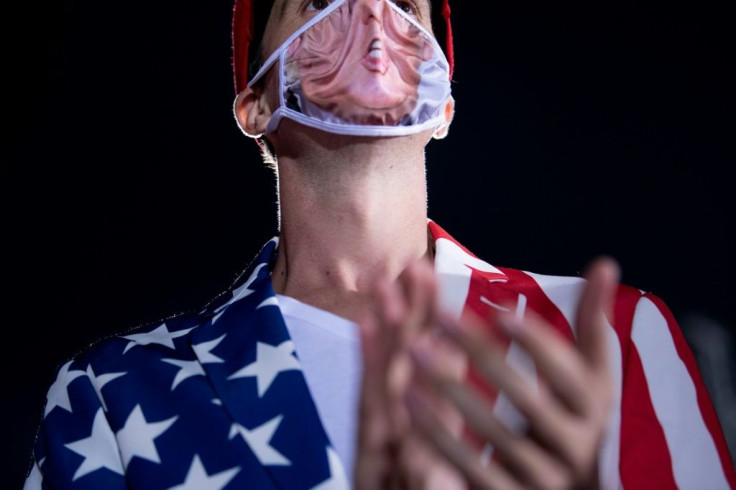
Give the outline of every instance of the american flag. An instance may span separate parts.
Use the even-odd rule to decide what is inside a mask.
[[[352,485],[320,419],[303,374],[297,350],[290,337],[270,281],[269,268],[278,252],[278,237],[269,241],[232,287],[199,312],[185,313],[100,340],[58,367],[56,380],[49,389],[24,490],[47,489],[336,489],[349,489]],[[693,357],[670,310],[656,295],[621,285],[608,331],[610,356],[614,361],[615,407],[600,456],[602,488],[629,488],[736,489],[736,478],[721,428]],[[470,311],[481,314],[511,304],[518,316],[531,309],[543,315],[558,330],[574,341],[574,315],[585,280],[577,277],[548,276],[490,265],[473,254],[432,220],[428,227],[435,241],[435,268],[440,281],[443,306],[459,318]],[[494,413],[511,427],[523,428],[524,419],[504,397],[485,387],[494,404]],[[538,379],[532,361],[513,342],[507,342],[506,361],[534,382]],[[481,458],[494,458],[493,447],[481,444]]]

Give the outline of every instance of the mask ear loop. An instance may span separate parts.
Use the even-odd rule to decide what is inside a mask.
[[[286,72],[285,71],[286,53],[293,40],[291,42],[283,44],[284,48],[279,48],[278,67],[279,67],[278,78],[278,92],[279,104],[276,110],[272,114],[265,131],[266,134],[273,132],[278,126],[283,117],[286,106],[285,92],[284,88]]]
[[[258,71],[248,83],[247,87],[252,88],[278,60],[279,64],[279,107],[272,113],[264,134],[267,134],[276,129],[283,116],[283,112],[282,108],[286,106],[282,90],[284,79],[284,69],[287,49],[291,44],[309,28],[329,15],[347,0],[338,0],[331,4],[295,31],[271,54]],[[263,134],[252,136],[245,132],[242,127],[240,129],[247,135],[255,139],[261,149],[265,149],[265,144],[261,140]]]
[[[279,106],[272,114],[264,134],[268,134],[276,129],[283,116],[286,105],[282,88],[284,85],[284,72],[286,52],[291,44],[308,29],[328,16],[348,0],[337,0],[330,5],[304,24],[287,38],[269,57],[250,81],[247,86],[250,88],[261,79],[270,68],[278,61],[279,71],[278,77],[279,89]]]

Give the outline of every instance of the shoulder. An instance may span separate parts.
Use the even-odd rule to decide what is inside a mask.
[[[108,371],[122,367],[141,367],[146,365],[146,360],[159,361],[164,358],[187,360],[193,356],[192,345],[207,337],[206,331],[213,325],[226,308],[242,299],[252,296],[261,297],[260,291],[270,285],[267,266],[273,259],[278,241],[275,237],[263,246],[256,257],[238,274],[233,282],[201,307],[177,313],[165,318],[153,320],[107,336],[83,347],[70,359],[64,361],[64,365],[71,363],[72,368],[85,369],[91,365],[95,368]],[[262,293],[268,295],[268,291]]]
[[[47,390],[44,411],[44,421],[63,421],[63,425],[71,427],[76,425],[75,420],[85,421],[92,420],[99,409],[103,408],[109,417],[115,417],[118,411],[130,409],[126,400],[133,393],[148,391],[163,393],[169,390],[172,381],[180,368],[195,359],[189,344],[190,334],[205,323],[200,315],[185,315],[140,326],[123,332],[103,338],[88,345],[73,356],[63,361],[55,369],[54,380]]]
[[[77,352],[71,359],[67,359],[74,368],[85,369],[91,365],[102,370],[108,370],[117,368],[122,365],[130,364],[133,360],[140,361],[142,354],[147,357],[177,356],[186,351],[185,347],[191,333],[207,324],[208,318],[206,314],[197,312],[178,315],[163,319],[150,322],[107,336],[87,345]]]
[[[449,310],[458,313],[468,302],[481,312],[488,304],[492,307],[507,303],[515,304],[520,301],[523,308],[530,308],[566,332],[574,329],[576,313],[587,283],[586,279],[580,275],[539,273],[532,270],[503,266],[487,261],[472,252],[436,223],[430,222],[429,228],[435,241],[435,263],[443,288],[443,299]],[[669,310],[661,299],[656,295],[625,284],[620,284],[617,288],[612,315],[609,321],[620,336],[629,336],[635,313],[639,307],[645,313],[649,305],[654,305],[662,315],[671,317]]]

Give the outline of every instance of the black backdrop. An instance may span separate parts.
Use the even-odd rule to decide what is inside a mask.
[[[231,114],[233,88],[230,67],[230,1],[155,0],[114,3],[86,0],[39,0],[5,8],[4,104],[6,142],[1,173],[5,390],[1,406],[8,434],[3,439],[7,488],[18,488],[25,474],[36,425],[55,366],[98,337],[202,303],[229,284],[276,228],[276,202],[273,175],[261,165],[255,144],[240,133]],[[458,112],[448,138],[428,148],[429,215],[483,258],[494,264],[553,274],[579,274],[591,258],[605,252],[621,261],[623,282],[659,294],[681,320],[700,313],[733,333],[736,315],[731,307],[735,268],[732,193],[734,85],[733,36],[726,13],[713,6],[640,2],[532,3],[455,0],[454,11],[457,68],[454,88]]]

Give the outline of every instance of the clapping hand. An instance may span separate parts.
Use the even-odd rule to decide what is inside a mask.
[[[541,318],[529,313],[521,320],[506,314],[495,315],[491,320],[521,346],[533,359],[541,382],[534,386],[507,365],[499,345],[482,318],[464,318],[463,325],[444,317],[441,323],[445,338],[461,350],[485,383],[496,388],[507,397],[528,421],[528,429],[520,434],[512,432],[494,416],[492,407],[472,386],[446,371],[439,352],[418,344],[411,350],[416,381],[409,385],[406,397],[413,428],[434,450],[452,464],[471,486],[478,489],[596,489],[599,485],[597,462],[599,448],[607,425],[612,395],[612,383],[607,352],[605,315],[610,314],[618,275],[618,265],[610,259],[600,258],[592,263],[586,276],[587,282],[577,311],[576,344],[564,339]],[[472,432],[492,445],[496,456],[484,465],[472,446],[444,428],[437,410],[438,400],[451,402]]]
[[[457,349],[447,348],[448,344],[433,341],[432,329],[439,325],[440,315],[437,299],[437,284],[431,264],[424,259],[409,266],[395,282],[379,281],[375,288],[376,312],[360,322],[363,360],[363,374],[359,418],[358,448],[354,476],[356,490],[397,490],[402,489],[465,490],[467,486],[452,465],[427,444],[412,427],[405,401],[409,383],[414,376],[409,347],[417,343],[426,344],[427,348],[442,354],[444,365],[443,376],[460,382],[465,372],[465,358]],[[458,412],[447,403],[437,402],[434,413],[449,436],[460,437],[462,430],[462,421]]]
[[[364,363],[364,374],[360,407],[359,442],[355,476],[356,490],[432,489],[443,490],[466,489],[593,489],[598,488],[597,457],[610,410],[612,383],[606,346],[605,315],[610,313],[619,269],[615,262],[604,257],[591,264],[577,313],[576,344],[564,339],[540,317],[529,312],[522,320],[502,313],[487,319],[467,315],[459,322],[444,315],[439,306],[437,280],[428,261],[423,260],[409,266],[395,283],[379,282],[376,287],[376,314],[361,322]],[[492,405],[466,380],[469,367],[475,370],[483,381],[505,395],[528,421],[527,431],[515,433],[494,416]],[[540,382],[533,385],[509,366],[488,322],[504,331],[524,349],[534,361]],[[465,427],[494,447],[494,458],[483,464],[476,448],[462,435]]]

